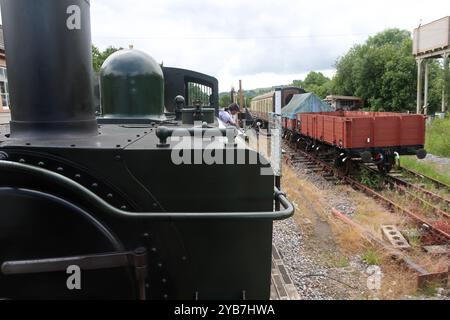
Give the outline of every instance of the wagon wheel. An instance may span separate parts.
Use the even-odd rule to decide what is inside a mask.
[[[260,119],[258,121],[261,123],[260,128],[264,130],[267,129],[267,125],[266,125],[265,121],[264,121]]]
[[[343,169],[344,167],[344,175],[347,176],[351,173],[353,166],[353,161],[349,158],[345,163]]]
[[[342,161],[343,159],[344,158],[340,158],[336,161],[339,162],[339,165],[337,166],[338,170],[339,173],[344,176],[348,176],[351,172],[352,171],[353,163],[351,159],[349,158],[344,162]]]
[[[304,142],[302,140],[298,139],[296,140],[295,141],[295,147],[296,151],[300,149],[303,149],[304,147]]]
[[[387,174],[392,170],[396,163],[396,161],[395,157],[391,156],[386,156],[386,158],[384,162],[378,164],[377,166],[379,171],[383,174]]]
[[[388,174],[392,169],[393,168],[393,164],[389,163],[385,163],[377,165],[378,170],[384,175]]]

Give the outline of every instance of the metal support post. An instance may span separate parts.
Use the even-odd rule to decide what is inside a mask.
[[[449,57],[450,53],[446,52],[443,56],[444,71],[443,84],[442,105],[442,110],[441,108],[442,113],[444,113],[448,111],[448,101],[450,86],[449,64]]]
[[[423,90],[422,83],[422,64],[423,60],[421,59],[417,59],[418,74],[417,83],[417,114],[422,114],[422,109],[421,111],[422,105],[422,94]]]
[[[424,60],[425,68],[425,75],[424,94],[424,98],[423,113],[428,116],[429,102],[429,64],[427,60]]]

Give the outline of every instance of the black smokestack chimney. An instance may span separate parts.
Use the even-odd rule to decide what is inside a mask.
[[[66,139],[98,135],[93,99],[90,12],[90,4],[88,0],[0,0],[6,51],[11,107],[11,137],[33,139],[65,138]]]

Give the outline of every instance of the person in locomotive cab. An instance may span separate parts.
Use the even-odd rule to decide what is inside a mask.
[[[229,106],[229,107],[219,111],[219,118],[225,125],[229,126],[233,126],[237,127],[236,115],[240,112],[240,108],[238,104],[234,103]]]

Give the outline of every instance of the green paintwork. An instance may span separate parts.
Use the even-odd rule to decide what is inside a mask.
[[[159,64],[151,57],[145,53],[138,50],[121,50],[110,56],[104,63],[101,69],[100,78],[102,113],[103,117],[108,118],[141,118],[145,117],[159,119],[164,116],[164,78],[162,70]]]

